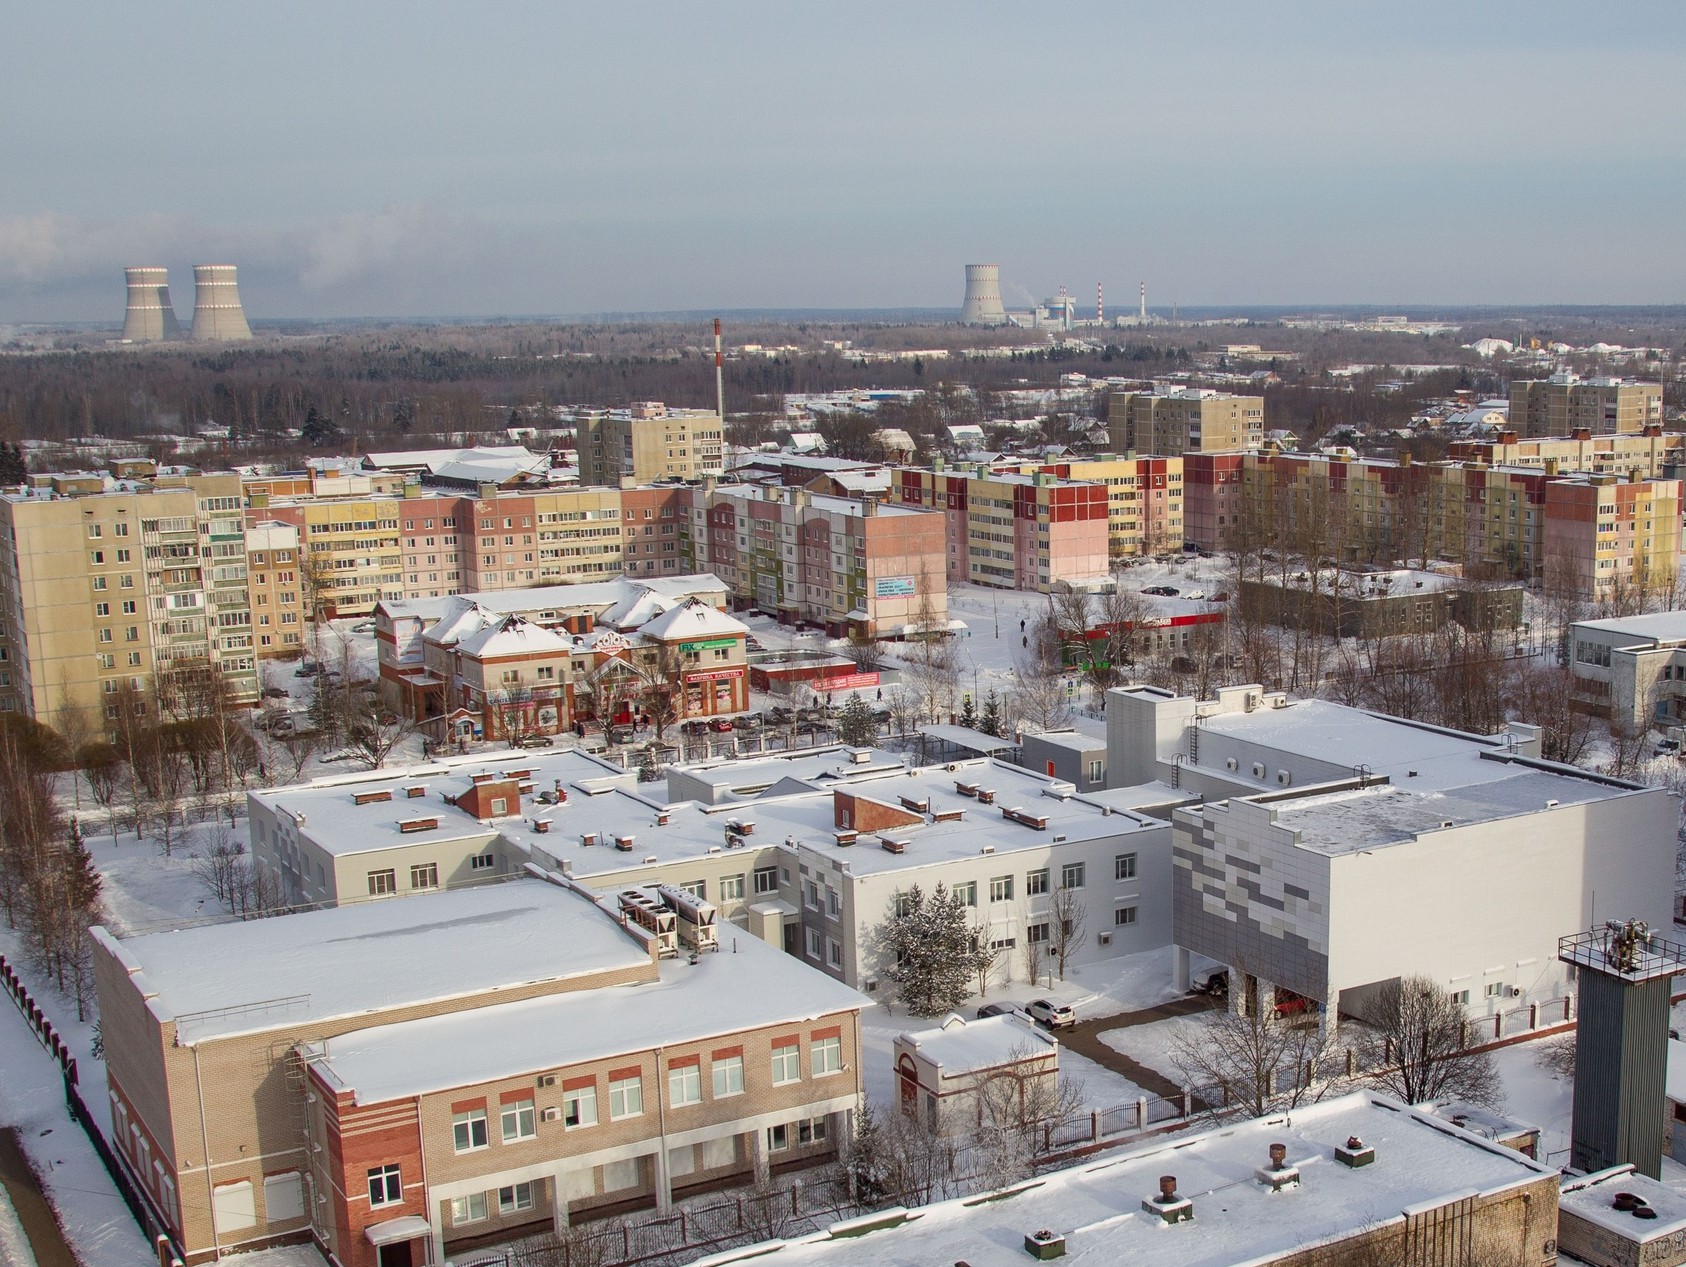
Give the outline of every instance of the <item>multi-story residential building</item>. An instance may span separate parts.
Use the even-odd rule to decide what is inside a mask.
[[[1138,457],[1128,454],[1121,457],[1107,456],[1045,465],[1039,469],[1068,481],[1106,484],[1108,507],[1108,549],[1111,559],[1145,556],[1181,551],[1183,545],[1185,512],[1184,457]]]
[[[900,637],[925,620],[938,630],[947,630],[947,576],[944,565],[944,523],[940,516],[909,508],[813,494],[801,489],[706,483],[683,494],[691,506],[685,546],[686,570],[713,573],[729,586],[735,605],[760,609],[786,623],[811,622],[825,626],[835,636]]]
[[[297,525],[273,520],[252,523],[245,529],[253,634],[259,659],[301,654],[308,622],[300,573],[300,537]]]
[[[1515,723],[1499,736],[1467,735],[1316,700],[1294,702],[1254,686],[1236,686],[1204,702],[1148,687],[1117,688],[1107,694],[1110,776],[1117,782],[1162,778],[1204,798],[1200,805],[1174,810],[1172,893],[1177,972],[1185,980],[1191,952],[1231,965],[1232,994],[1284,987],[1319,1003],[1328,1025],[1340,1014],[1362,1016],[1378,987],[1407,975],[1425,975],[1438,982],[1489,1027],[1531,1006],[1560,1014],[1576,992],[1572,971],[1555,954],[1562,930],[1590,926],[1616,912],[1660,926],[1670,918],[1677,813],[1665,790],[1610,779],[1538,759],[1538,728]],[[1494,877],[1504,881],[1512,919],[1495,914],[1491,898]]]
[[[679,946],[555,876],[124,939],[96,929],[95,973],[105,1033],[112,1136],[118,1152],[190,1264],[269,1242],[310,1239],[345,1267],[441,1263],[470,1243],[557,1228],[598,1211],[667,1206],[690,1190],[747,1183],[833,1154],[851,1129],[861,1090],[858,994],[745,935],[722,934],[723,952],[676,959]]]
[[[1682,481],[1621,479],[1610,474],[1548,480],[1545,487],[1545,518],[1541,560],[1548,586],[1560,593],[1600,601],[1624,594],[1673,593],[1679,564]]]
[[[706,474],[718,474],[723,468],[723,429],[721,417],[712,411],[670,408],[660,402],[641,402],[624,411],[584,411],[577,416],[580,484],[618,486],[625,481],[640,485],[663,479],[697,480]]]
[[[1235,395],[1209,389],[1161,386],[1150,392],[1118,392],[1110,395],[1108,409],[1109,445],[1115,450],[1167,456],[1194,453],[1223,453],[1257,448],[1264,442],[1263,397]]]
[[[390,496],[349,496],[312,500],[270,498],[261,511],[251,511],[252,518],[293,524],[300,532],[300,576],[307,619],[368,615],[382,599],[405,596],[404,562],[399,529],[401,500]]]
[[[1579,703],[1587,710],[1626,726],[1678,725],[1686,720],[1686,612],[1672,611],[1574,622],[1566,640]]]
[[[1562,371],[1545,380],[1511,382],[1509,424],[1523,437],[1562,437],[1583,429],[1595,435],[1643,432],[1644,428],[1663,424],[1661,384],[1605,377],[1584,380],[1571,371]]]
[[[721,919],[868,993],[887,993],[882,927],[898,896],[915,882],[929,891],[940,883],[960,894],[997,953],[992,981],[1028,980],[1062,949],[1073,967],[1165,946],[1171,941],[1170,808],[1193,798],[1162,785],[1078,793],[1071,783],[981,758],[915,770],[875,761],[869,749],[761,761],[762,794],[710,803],[693,799],[683,771],[669,796],[569,749],[539,749],[501,758],[451,758],[398,774],[380,771],[250,794],[254,859],[281,891],[300,901],[343,903],[473,881],[531,863],[611,894],[634,885],[670,884],[714,904]],[[1085,911],[1085,929],[1068,937],[1059,928],[1076,905]]]
[[[1016,1267],[1034,1260],[1200,1267],[1229,1262],[1257,1267],[1357,1267],[1362,1264],[1480,1263],[1483,1267],[1536,1267],[1557,1262],[1559,1170],[1382,1094],[1353,1093],[1279,1115],[1129,1147],[992,1192],[937,1202],[903,1217],[771,1241],[710,1258],[711,1267],[740,1262],[766,1267],[861,1267],[958,1262],[975,1267]],[[1641,1262],[1639,1241],[1652,1237],[1612,1222],[1610,1191],[1627,1177],[1610,1172],[1602,1190],[1584,1197],[1574,1241],[1577,1253],[1613,1253],[1591,1262]],[[1666,1203],[1668,1190],[1646,1179],[1647,1191]],[[1656,1226],[1626,1218],[1635,1230]]]
[[[1065,480],[1046,471],[1022,474],[981,465],[970,470],[900,468],[897,472],[896,498],[900,504],[941,512],[946,535],[948,578],[999,588],[1046,591],[1059,582],[1081,585],[1100,582],[1110,574],[1109,537],[1111,505],[1106,484]]]
[[[1587,427],[1565,436],[1545,436],[1522,439],[1515,430],[1503,431],[1490,440],[1463,440],[1451,442],[1447,453],[1451,460],[1505,467],[1542,469],[1549,474],[1570,473],[1613,474],[1627,478],[1636,470],[1641,476],[1678,478],[1686,461],[1686,433],[1664,431],[1654,423],[1638,432],[1595,434]]]
[[[226,674],[238,699],[256,699],[257,681],[238,476],[165,472],[149,481],[115,480],[97,472],[34,476],[29,490],[0,498],[0,706],[50,723],[68,705],[107,725],[115,717],[113,697],[126,682],[144,690],[157,674],[212,664]]]
[[[1227,552],[1238,547],[1245,537],[1242,518],[1246,502],[1246,491],[1243,481],[1247,457],[1241,453],[1219,454],[1190,453],[1183,456],[1183,499],[1184,539],[1210,551]]]

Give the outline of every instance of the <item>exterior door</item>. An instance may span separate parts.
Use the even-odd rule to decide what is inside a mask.
[[[379,1267],[412,1267],[412,1241],[402,1240],[383,1245],[378,1248]]]

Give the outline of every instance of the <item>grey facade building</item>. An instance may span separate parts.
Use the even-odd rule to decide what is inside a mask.
[[[1107,788],[1107,745],[1106,740],[1071,730],[1022,735],[1018,764],[1030,770],[1071,783],[1081,793]]]

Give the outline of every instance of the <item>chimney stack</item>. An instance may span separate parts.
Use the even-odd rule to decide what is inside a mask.
[[[1179,1195],[1176,1191],[1176,1178],[1173,1174],[1159,1177],[1159,1195],[1143,1199],[1142,1211],[1160,1217],[1166,1224],[1193,1220],[1192,1201]]]

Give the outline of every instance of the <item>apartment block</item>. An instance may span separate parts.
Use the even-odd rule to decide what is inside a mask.
[[[706,483],[682,494],[690,506],[685,571],[714,573],[729,587],[734,605],[775,615],[782,623],[820,623],[835,636],[900,637],[926,619],[940,629],[947,629],[947,577],[944,566],[944,523],[940,516],[902,506],[824,496],[799,489]]]
[[[1663,424],[1661,384],[1606,377],[1583,379],[1571,371],[1562,371],[1545,380],[1515,381],[1510,386],[1509,426],[1525,438],[1567,436],[1582,429],[1594,435],[1642,433],[1646,427]]]
[[[665,940],[558,875],[124,939],[96,929],[96,978],[105,1030],[112,1137],[120,1156],[193,1264],[266,1243],[309,1239],[345,1267],[444,1262],[480,1242],[547,1230],[606,1211],[667,1207],[690,1190],[743,1184],[833,1155],[850,1130],[861,1090],[858,994],[742,934],[692,963],[666,955]]]
[[[1595,434],[1587,427],[1567,435],[1521,438],[1515,430],[1503,431],[1490,440],[1457,440],[1448,447],[1448,457],[1452,460],[1496,466],[1539,469],[1553,475],[1561,473],[1612,474],[1627,477],[1636,471],[1644,478],[1679,477],[1686,454],[1686,432],[1664,432],[1658,424],[1650,424],[1640,432]]]
[[[576,420],[581,485],[619,486],[624,482],[643,484],[665,479],[696,480],[707,474],[719,474],[723,467],[723,427],[721,417],[712,411],[670,408],[661,402],[641,402],[624,411],[583,411]]]
[[[1241,453],[1219,454],[1188,453],[1182,457],[1184,539],[1210,551],[1227,552],[1238,547],[1246,537],[1243,527],[1243,514],[1246,507],[1246,490],[1243,482],[1246,457]]]
[[[1055,582],[1098,583],[1110,575],[1109,530],[1111,519],[1110,491],[1105,484],[1064,480],[1044,470],[1025,475],[981,465],[969,470],[899,468],[896,473],[895,497],[900,504],[940,512],[946,533],[947,578],[1000,588],[1047,592]]]
[[[1224,453],[1256,448],[1264,443],[1263,397],[1243,396],[1207,389],[1162,386],[1150,392],[1118,392],[1110,395],[1108,407],[1109,445],[1115,450],[1167,456],[1191,453]]]
[[[125,682],[144,689],[154,674],[214,663],[228,676],[239,698],[256,699],[257,681],[239,480],[235,475],[196,475],[166,472],[149,481],[116,480],[97,472],[34,476],[27,491],[0,497],[0,706],[50,723],[67,704],[108,725],[115,717],[113,697]]]
[[[300,570],[300,534],[296,525],[270,519],[253,523],[245,529],[253,634],[259,659],[298,655],[303,651],[308,619]]]
[[[324,618],[368,615],[380,600],[405,596],[402,543],[399,530],[401,499],[388,496],[353,496],[314,500],[269,500],[262,510],[250,512],[253,518],[291,524],[300,532],[300,569],[308,620],[320,612]]]
[[[1111,559],[1148,556],[1181,551],[1184,540],[1185,515],[1184,456],[1142,457],[1123,455],[1061,462],[1041,467],[1042,471],[1074,483],[1096,483],[1106,485],[1108,508],[1108,552]]]
[[[1548,586],[1598,602],[1626,593],[1672,592],[1679,563],[1681,520],[1681,480],[1623,480],[1607,475],[1572,477],[1548,481],[1545,488],[1545,517],[1542,556]]]

